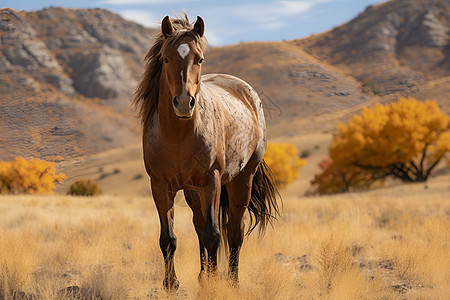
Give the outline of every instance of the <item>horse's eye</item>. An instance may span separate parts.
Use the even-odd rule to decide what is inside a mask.
[[[202,59],[201,57],[198,62],[200,64],[204,61],[203,57]]]
[[[167,58],[164,58],[165,63],[168,63],[169,62]]]

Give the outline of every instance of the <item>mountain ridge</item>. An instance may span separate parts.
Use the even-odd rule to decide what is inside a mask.
[[[259,93],[264,103],[270,136],[278,139],[308,132],[329,132],[334,130],[338,122],[347,120],[364,106],[393,101],[399,96],[414,96],[422,100],[433,97],[445,112],[450,113],[450,104],[448,100],[450,81],[450,1],[430,0],[394,0],[369,7],[352,20],[328,31],[302,39],[280,42],[264,42],[242,43],[221,47],[211,47],[206,51],[203,73],[229,73],[249,82]],[[6,8],[0,10],[0,159],[11,159],[18,155],[43,158],[56,161],[92,154],[139,141],[140,125],[130,107],[130,99],[143,68],[143,58],[151,45],[153,30],[124,19],[117,14],[101,9],[75,9],[52,7],[38,11],[24,12]]]

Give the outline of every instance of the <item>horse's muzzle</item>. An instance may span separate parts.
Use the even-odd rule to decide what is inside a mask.
[[[194,96],[182,95],[178,96],[173,97],[173,105],[175,113],[179,118],[188,119],[192,117],[196,102],[196,100]]]

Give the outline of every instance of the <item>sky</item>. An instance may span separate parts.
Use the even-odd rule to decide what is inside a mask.
[[[301,38],[328,30],[348,21],[362,12],[368,6],[385,1],[377,0],[302,0],[298,1],[288,0],[248,0],[211,1],[203,0],[80,0],[75,1],[63,0],[0,0],[0,7],[9,7],[19,10],[37,10],[51,6],[58,6],[76,8],[104,8],[117,13],[125,18],[149,27],[159,27],[159,23],[166,14],[173,17],[175,13],[181,13],[185,9],[191,21],[195,21],[196,16],[201,16],[205,22],[205,33],[211,46],[220,46],[242,42],[257,41],[277,41]]]

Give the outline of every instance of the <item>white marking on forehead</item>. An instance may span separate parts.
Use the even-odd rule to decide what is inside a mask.
[[[179,54],[182,58],[183,59],[185,58],[188,53],[189,53],[190,49],[188,44],[184,43],[185,44],[181,44],[177,49],[177,50]]]

